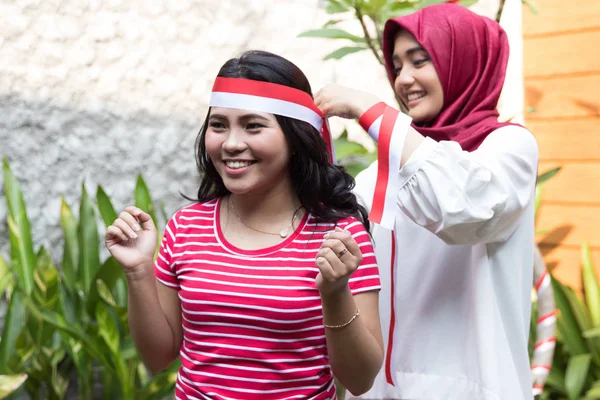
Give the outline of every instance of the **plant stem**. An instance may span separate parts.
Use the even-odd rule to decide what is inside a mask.
[[[369,33],[366,25],[364,21],[364,17],[358,6],[355,6],[356,17],[357,17],[362,27],[366,42],[380,64],[385,65],[379,53],[373,44],[373,41]]]
[[[383,43],[382,30],[380,29],[379,18],[377,17],[373,17],[373,18],[375,29],[377,36],[377,40],[379,44],[379,48],[382,49],[383,49]]]
[[[499,24],[502,14],[505,3],[506,0],[500,0],[500,2],[497,14],[495,19]]]

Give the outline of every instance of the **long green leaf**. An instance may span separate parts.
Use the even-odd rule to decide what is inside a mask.
[[[580,399],[582,390],[586,381],[591,360],[591,354],[582,354],[571,357],[568,363],[565,378],[565,385],[569,399],[573,400]]]
[[[594,327],[600,327],[600,289],[591,258],[589,244],[586,240],[582,246],[581,251],[582,273],[584,290],[586,301]]]
[[[11,372],[7,370],[8,361],[14,353],[16,348],[16,342],[25,325],[25,309],[23,303],[23,296],[20,290],[15,290],[11,297],[4,323],[0,344],[0,373],[4,373]]]
[[[342,13],[350,11],[350,8],[346,5],[341,2],[334,0],[329,0],[327,5],[325,9],[328,14],[333,14]]]
[[[96,310],[96,318],[98,325],[100,335],[103,339],[107,346],[113,354],[118,353],[120,345],[120,341],[119,334],[117,327],[108,310],[106,305],[103,303],[98,303]]]
[[[35,286],[31,298],[39,308],[47,310],[57,311],[60,307],[59,296],[59,277],[58,270],[52,261],[49,253],[43,247],[39,253],[37,259],[37,266],[34,275]],[[52,326],[43,322],[43,320],[30,316],[28,319],[28,327],[30,334],[34,341],[36,348],[41,348],[49,343],[55,330]]]
[[[0,299],[4,295],[6,291],[12,289],[14,284],[14,280],[13,275],[4,259],[0,253]]]
[[[305,31],[298,35],[298,37],[312,37],[334,39],[345,39],[350,40],[357,43],[364,43],[365,39],[362,37],[354,35],[346,31],[340,29],[330,28],[325,29],[320,29]]]
[[[539,12],[538,8],[533,3],[533,2],[529,0],[522,0],[522,3],[528,6],[531,12],[532,12],[537,15]]]
[[[582,331],[577,321],[576,317],[566,293],[568,289],[553,277],[551,280],[557,308],[560,312],[557,321],[557,327],[565,344],[569,350],[570,354],[575,355],[584,354],[588,352],[586,344],[582,336]]]
[[[116,288],[119,280],[125,279],[123,270],[113,257],[109,257],[102,265],[94,278],[94,283],[90,290],[87,301],[87,310],[90,315],[94,315],[97,305],[101,300],[98,290],[98,281],[101,281],[108,291],[112,294],[117,292]]]
[[[96,194],[96,200],[99,211],[102,219],[106,227],[111,226],[118,216],[114,208],[110,199],[102,187],[98,186]]]
[[[65,333],[70,337],[81,343],[82,349],[89,354],[95,359],[102,363],[107,368],[111,369],[112,367],[110,360],[102,349],[103,348],[97,345],[96,341],[79,326],[75,324],[68,324],[62,316],[58,313],[47,311],[42,312],[32,303],[28,301],[26,305],[28,310],[37,317],[42,319],[61,331]]]
[[[350,54],[351,54],[365,50],[369,49],[368,48],[364,46],[352,46],[348,47],[343,47],[336,50],[326,55],[322,60],[337,59],[335,60],[340,59]]]
[[[593,387],[588,390],[585,394],[585,399],[588,400],[596,400],[600,399],[600,381],[597,381],[593,386]]]
[[[78,232],[79,236],[79,268],[78,275],[82,285],[85,294],[89,293],[91,287],[94,282],[94,278],[100,266],[99,243],[99,239],[96,218],[93,207],[86,190],[84,184],[82,184],[82,196],[81,196]]]
[[[139,175],[136,182],[135,192],[134,196],[135,198],[135,206],[148,213],[152,218],[155,224],[157,223],[156,214],[156,210],[152,201],[149,190],[142,176]]]
[[[0,399],[4,399],[9,395],[17,390],[27,380],[28,374],[16,374],[14,375],[0,375]]]
[[[77,287],[82,285],[78,285],[79,246],[79,242],[77,230],[77,221],[73,214],[71,209],[63,197],[61,204],[60,215],[60,220],[63,231],[64,243],[62,271],[64,278],[64,283],[71,293],[75,293]]]
[[[551,369],[547,377],[546,386],[550,386],[554,389],[561,394],[566,395],[565,378],[565,372],[561,369],[562,365],[554,364]]]
[[[537,179],[537,185],[541,185],[543,184],[553,177],[560,171],[561,167],[556,167],[539,175]]]
[[[19,184],[12,172],[5,157],[3,163],[6,199],[8,208],[8,215],[11,249],[11,262],[18,276],[17,285],[23,288],[26,294],[30,294],[33,289],[33,272],[35,268],[35,253],[33,248],[30,223],[27,215],[25,201]]]

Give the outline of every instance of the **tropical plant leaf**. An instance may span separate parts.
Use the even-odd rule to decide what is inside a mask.
[[[64,242],[63,258],[62,267],[62,271],[64,278],[63,282],[72,294],[76,291],[78,280],[79,246],[79,242],[77,230],[77,221],[73,214],[71,209],[64,198],[62,198],[60,213],[60,220],[63,232]]]
[[[111,226],[118,216],[114,208],[110,199],[102,187],[98,186],[96,194],[96,201],[100,215],[106,227]]]
[[[82,194],[80,203],[79,224],[78,228],[79,240],[79,267],[78,276],[85,294],[87,295],[95,281],[93,279],[100,267],[99,240],[96,218],[93,207],[84,184],[82,184]]]
[[[562,339],[569,350],[570,354],[575,355],[584,354],[588,352],[586,344],[582,336],[582,331],[578,323],[570,301],[566,293],[568,289],[553,277],[551,278],[552,286],[556,305],[559,312],[557,323],[557,327]]]
[[[4,295],[6,291],[12,289],[14,282],[14,277],[2,255],[0,253],[0,299]]]
[[[79,326],[75,324],[68,324],[62,315],[58,313],[44,310],[43,312],[36,307],[32,302],[26,301],[26,308],[37,317],[42,319],[56,328],[67,334],[67,337],[71,338],[80,343],[79,351],[82,350],[90,355],[110,370],[112,370],[112,365],[110,361],[110,357],[98,346],[96,341]]]
[[[537,179],[537,185],[541,185],[543,184],[556,175],[561,169],[561,167],[556,167],[539,175]]]
[[[6,202],[7,202],[9,231],[11,248],[11,265],[18,277],[17,285],[23,288],[26,294],[30,294],[33,289],[33,272],[35,268],[35,253],[33,248],[30,223],[27,215],[25,202],[19,183],[13,174],[8,164],[8,160],[4,157],[3,162]]]
[[[113,354],[118,353],[119,349],[120,343],[119,333],[117,327],[108,310],[106,305],[103,303],[98,303],[96,310],[96,318],[98,325],[100,335],[103,339],[107,346]]]
[[[318,38],[339,39],[344,39],[352,41],[358,43],[364,43],[365,39],[362,37],[354,35],[348,32],[341,29],[333,28],[328,28],[324,29],[319,29],[306,31],[299,34],[298,37],[314,37]]]
[[[594,327],[600,327],[600,289],[595,271],[592,263],[589,245],[588,241],[584,241],[581,250],[582,273],[584,292],[591,319]]]
[[[539,12],[538,8],[535,5],[532,1],[528,0],[522,0],[522,3],[526,5],[527,5],[531,12],[532,12],[537,15]]]
[[[325,9],[328,14],[333,14],[342,13],[350,11],[350,8],[345,4],[341,2],[334,0],[329,0],[327,5],[326,5]]]
[[[19,290],[15,290],[12,295],[10,300],[4,322],[4,325],[0,342],[0,374],[12,372],[13,371],[8,370],[9,359],[15,354],[17,341],[25,325],[26,320],[25,309],[23,303],[23,293]]]
[[[13,375],[0,375],[0,399],[3,399],[20,388],[23,383],[27,380],[28,376],[27,374],[15,374]]]
[[[156,215],[156,211],[151,198],[149,190],[142,176],[140,174],[137,179],[135,190],[135,206],[148,213],[152,218],[155,223],[157,223]]]
[[[335,59],[340,59],[350,54],[356,53],[368,49],[368,47],[364,46],[352,46],[348,47],[343,47],[336,50],[326,55],[323,59],[324,60]]]
[[[584,385],[588,375],[588,372],[591,360],[591,354],[581,354],[576,356],[571,357],[568,363],[565,378],[565,385],[568,397],[572,400],[580,399]]]

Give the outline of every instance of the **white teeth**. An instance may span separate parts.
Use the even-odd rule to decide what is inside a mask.
[[[248,161],[227,161],[225,162],[228,167],[233,169],[237,169],[246,167],[252,164],[252,162]]]
[[[420,92],[418,93],[412,93],[407,95],[408,102],[409,101],[415,100],[421,98],[425,96],[425,94],[424,92]]]

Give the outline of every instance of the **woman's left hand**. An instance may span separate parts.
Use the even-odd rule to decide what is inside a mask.
[[[362,254],[357,243],[348,231],[336,227],[335,231],[327,234],[323,237],[326,239],[322,244],[317,254],[316,263],[320,271],[316,278],[316,285],[322,297],[343,292],[347,288],[349,280],[352,274],[358,267],[362,261]]]
[[[367,110],[380,101],[377,97],[365,92],[357,90],[336,84],[328,84],[318,91],[315,95],[314,100],[315,104],[327,117],[334,116],[350,119],[359,119]]]

